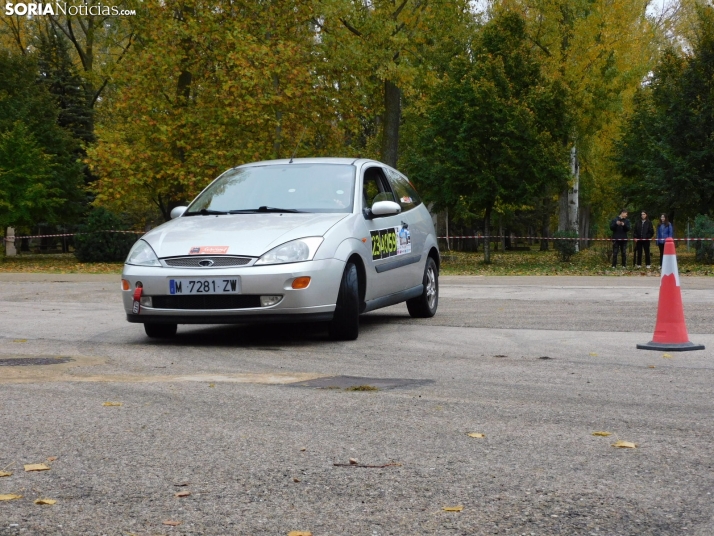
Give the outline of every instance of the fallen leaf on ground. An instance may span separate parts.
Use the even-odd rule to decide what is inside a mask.
[[[184,487],[189,485],[191,483],[189,482],[184,482],[182,483],[178,483],[174,484],[174,486],[179,487]]]
[[[0,477],[7,477],[12,476],[13,473],[12,472],[0,471]]]
[[[631,448],[633,449],[638,447],[635,443],[620,440],[610,446],[612,446],[618,448]]]
[[[648,368],[652,369],[657,368],[653,365],[649,365]]]
[[[301,480],[297,478],[293,478],[293,482],[298,483],[301,481]]]
[[[7,501],[22,498],[22,495],[12,494],[3,494],[1,495],[0,496],[0,501]]]
[[[305,452],[307,449],[304,447],[300,449],[301,452]]]
[[[179,498],[183,497],[187,497],[191,495],[191,492],[187,491],[182,491],[174,494],[176,498],[177,497]]]
[[[57,460],[59,458],[56,456],[50,456],[52,457],[48,457],[47,460],[48,462],[52,462]]]
[[[355,464],[351,463],[347,464],[341,463],[333,463],[333,466],[340,467],[364,468],[383,468],[395,466],[402,466],[402,463],[391,462],[393,463],[389,463],[381,465],[371,465]]]
[[[215,383],[211,383],[207,386],[210,388],[215,388]]]
[[[14,339],[13,342],[16,343],[23,343],[27,342],[27,339]]]
[[[288,536],[312,536],[312,532],[306,531],[290,531],[288,534]]]
[[[355,465],[359,463],[357,459],[353,458],[349,458],[349,463],[353,465]]]
[[[457,505],[459,506],[446,506],[442,507],[442,510],[446,512],[460,512],[465,508],[461,505]]]
[[[123,405],[123,403],[121,402],[105,402],[101,405],[108,407],[118,407]]]
[[[172,526],[178,526],[182,524],[182,521],[181,521],[166,520],[162,522],[163,525]]]
[[[590,352],[589,355],[594,357],[598,356],[598,354],[594,352]]]
[[[28,464],[24,465],[24,469],[26,472],[37,471],[41,471],[50,470],[49,466],[43,463],[39,463],[41,464]]]
[[[469,432],[471,433],[467,433],[467,436],[474,438],[484,438],[486,437],[485,434],[481,433],[473,432]]]
[[[613,435],[609,432],[605,431],[597,431],[592,433],[593,436],[606,437]]]
[[[36,499],[33,504],[40,505],[54,505],[57,501],[53,499],[48,499],[44,498],[46,499]]]
[[[672,358],[672,355],[670,354],[664,353],[662,356],[663,358],[670,359]]]

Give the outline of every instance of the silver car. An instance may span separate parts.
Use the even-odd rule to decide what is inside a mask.
[[[257,162],[230,169],[213,181],[188,207],[176,207],[172,212],[172,220],[148,232],[133,246],[127,258],[122,277],[123,300],[128,322],[143,323],[148,337],[172,337],[180,324],[213,324],[315,321],[328,323],[331,339],[355,340],[359,332],[359,314],[405,301],[411,317],[431,318],[437,310],[440,255],[431,216],[408,179],[393,168],[374,160],[346,158],[312,158]]]

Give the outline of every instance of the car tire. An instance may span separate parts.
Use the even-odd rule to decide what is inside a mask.
[[[146,335],[150,338],[170,338],[176,335],[177,331],[177,324],[164,324],[144,323],[144,327]]]
[[[359,332],[359,285],[357,267],[352,263],[347,263],[341,281],[335,310],[333,318],[329,325],[329,335],[332,340],[357,340]]]
[[[406,301],[408,311],[411,317],[416,318],[430,318],[435,315],[438,305],[438,269],[433,258],[428,257],[425,268],[423,279],[423,293],[419,296]]]

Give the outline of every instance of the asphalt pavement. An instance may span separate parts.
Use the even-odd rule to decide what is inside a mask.
[[[634,349],[636,344],[650,342],[657,315],[658,277],[442,277],[439,311],[432,320],[411,319],[402,304],[362,316],[360,339],[345,343],[331,342],[320,325],[236,326],[179,326],[178,337],[169,341],[148,340],[141,325],[127,324],[119,298],[119,276],[0,274],[0,475],[0,497],[11,493],[22,498],[0,501],[0,534],[125,535],[286,535],[295,530],[320,535],[551,535],[714,534],[714,395],[714,278],[681,277],[685,311],[691,341],[707,345],[704,351],[665,354]],[[24,464],[42,464],[49,470],[24,471]],[[614,448],[616,441],[633,442],[637,448]],[[53,499],[53,505],[34,504],[36,499]]]

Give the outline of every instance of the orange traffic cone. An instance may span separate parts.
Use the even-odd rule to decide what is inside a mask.
[[[696,345],[689,341],[687,329],[685,323],[674,241],[670,238],[666,238],[662,262],[661,277],[657,320],[652,341],[646,344],[636,344],[637,349],[668,351],[678,351],[701,350],[706,348],[702,345]]]

